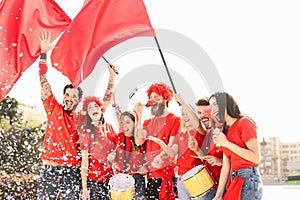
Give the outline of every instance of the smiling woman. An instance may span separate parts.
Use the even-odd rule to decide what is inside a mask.
[[[201,45],[216,65],[226,91],[230,92],[239,99],[244,110],[256,119],[259,126],[259,137],[278,137],[285,141],[300,141],[300,136],[293,126],[286,126],[286,124],[298,124],[296,113],[300,113],[300,107],[293,107],[293,111],[285,108],[277,109],[274,117],[274,108],[277,108],[281,101],[278,95],[291,98],[296,102],[300,101],[296,86],[300,85],[297,70],[300,63],[298,56],[300,43],[298,21],[300,14],[297,9],[296,1],[285,2],[281,1],[254,1],[250,3],[235,1],[218,2],[193,0],[184,3],[179,1],[167,0],[163,1],[144,1],[148,11],[151,22],[154,28],[158,28],[175,31],[190,38],[197,44]],[[37,71],[35,63],[22,76],[12,89],[9,95],[17,98],[20,102],[41,107],[37,77],[31,75]],[[84,0],[55,0],[72,20],[82,7]],[[53,78],[53,88],[58,100],[62,99],[60,86],[68,83],[68,79],[51,67],[48,72]],[[158,36],[163,52],[170,43],[179,48],[188,55],[194,55],[201,60],[198,49],[188,48],[182,48],[182,44],[175,40],[164,42]],[[135,60],[140,60],[138,55],[134,59],[119,64],[125,66],[120,73],[120,77],[125,76],[127,69],[134,71],[130,66],[135,65]],[[127,92],[141,83],[130,85],[133,81],[128,81],[127,88],[118,90],[121,97],[128,96]],[[196,93],[195,97],[191,102],[200,97],[207,96],[207,92],[201,93],[202,89],[193,86]],[[201,62],[194,65],[211,71],[211,66]],[[173,66],[172,62],[173,58],[165,57],[169,67]],[[279,116],[289,116],[286,120]],[[147,56],[152,60],[155,56]],[[142,75],[139,70],[135,74]],[[191,77],[196,74],[189,73]],[[23,89],[30,88],[30,90]]]
[[[99,98],[93,96],[89,96],[84,99],[82,111],[80,113],[78,123],[78,131],[80,132],[79,141],[81,149],[82,157],[81,171],[82,185],[82,195],[83,199],[109,199],[109,189],[108,184],[109,180],[113,175],[113,169],[107,158],[110,153],[114,151],[115,147],[115,142],[116,134],[111,124],[105,121],[104,116],[105,109],[104,104]]]

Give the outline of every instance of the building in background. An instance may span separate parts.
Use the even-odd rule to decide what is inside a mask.
[[[300,142],[281,142],[278,137],[271,137],[267,142],[264,137],[263,140],[260,144],[261,151],[262,157],[260,165],[260,170],[265,184],[277,184],[286,183],[289,176],[293,176],[300,175]]]

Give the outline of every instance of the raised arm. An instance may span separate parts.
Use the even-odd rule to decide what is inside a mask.
[[[117,70],[118,69],[114,66],[110,66],[108,63],[109,77],[107,88],[103,98],[104,105],[105,109],[112,103],[112,97],[114,90],[115,78]]]
[[[181,96],[180,94],[175,94],[174,97],[176,100],[176,101],[180,103],[182,107],[182,111],[184,111],[190,120],[193,126],[193,129],[197,129],[201,134],[205,134],[206,130],[204,126],[200,121],[197,115],[191,108],[184,100]]]
[[[41,32],[41,36],[38,36],[40,43],[40,50],[41,48],[39,67],[39,71],[41,87],[41,96],[42,100],[47,100],[52,93],[52,91],[50,85],[47,79],[46,78],[46,73],[48,69],[47,64],[47,53],[51,48],[51,33],[46,31]]]
[[[120,125],[120,119],[122,112],[120,106],[116,103],[115,94],[115,90],[112,95],[113,99],[113,103],[112,106],[115,110],[116,117],[118,122],[119,127]]]
[[[134,106],[133,111],[136,115],[138,119],[135,129],[134,135],[135,139],[135,143],[139,146],[143,144],[145,142],[147,134],[147,132],[143,129],[142,124],[142,119],[141,121],[144,105],[141,103],[139,102]]]

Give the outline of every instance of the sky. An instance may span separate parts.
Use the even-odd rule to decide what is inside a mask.
[[[258,126],[258,133],[260,138],[278,137],[283,141],[295,141],[300,142],[300,132],[297,126],[299,118],[300,108],[298,104],[300,97],[297,88],[300,84],[298,74],[300,63],[299,57],[300,49],[300,14],[297,1],[287,0],[283,1],[273,0],[257,0],[247,1],[233,0],[223,1],[219,0],[213,1],[191,0],[187,1],[179,0],[144,0],[152,26],[157,30],[167,30],[174,35],[179,34],[186,38],[181,41],[174,40],[172,48],[184,46],[184,41],[192,41],[193,44],[197,44],[196,52],[187,51],[186,54],[202,53],[206,55],[205,59],[211,60],[220,78],[224,90],[235,97],[242,112],[255,120]],[[41,107],[40,91],[37,73],[38,65],[34,64],[15,85],[9,95],[15,97],[19,101]],[[209,86],[205,86],[205,76],[202,81],[193,71],[193,67],[187,66],[179,69],[170,67],[179,73],[190,86],[196,99],[209,95]],[[118,82],[132,71],[135,65],[145,62],[150,62],[143,58],[142,52],[136,51],[120,56],[115,62],[116,66],[126,65],[126,61],[131,63],[131,67],[119,68]],[[57,0],[56,1],[70,17],[74,18],[81,8],[83,0]],[[188,60],[183,60],[179,52],[169,50],[165,54],[169,65],[188,65]],[[59,73],[50,68],[48,78],[53,89],[58,85],[64,85],[68,80]],[[62,96],[60,87],[58,91],[54,90],[55,95]],[[106,82],[107,77],[103,74],[103,80],[98,81]],[[181,83],[175,83],[179,88]],[[152,50],[149,54],[154,54]]]

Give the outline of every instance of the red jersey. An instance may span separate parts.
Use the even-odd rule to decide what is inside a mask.
[[[193,157],[194,156],[198,156],[196,153],[188,148],[188,139],[189,135],[187,133],[181,132],[177,134],[177,135],[174,143],[178,144],[178,155],[177,159],[176,164],[178,167],[178,175],[182,175],[191,169],[197,166],[202,164],[202,163],[201,159]],[[200,134],[199,132],[195,130],[191,130],[190,133],[196,140],[198,143],[199,148],[201,148],[202,143],[204,139],[204,135]]]
[[[81,163],[80,161],[78,140],[78,134],[76,126],[74,120],[75,114],[72,112],[65,112],[62,105],[58,103],[53,94],[51,94],[47,100],[43,100],[43,104],[47,115],[47,127],[45,132],[44,141],[43,151],[41,153],[41,160],[45,160],[53,162],[59,164],[57,165],[70,166],[80,168]]]
[[[88,150],[89,154],[88,179],[100,182],[109,182],[109,180],[113,175],[113,171],[111,165],[107,160],[107,157],[110,152],[114,151],[115,147],[115,140],[116,134],[113,129],[112,125],[106,123],[102,130],[105,135],[101,134],[99,129],[95,127],[96,135],[96,139],[89,129],[84,129],[80,135],[80,146],[82,150]]]
[[[202,151],[205,152],[206,155],[214,156],[220,158],[224,157],[223,156],[223,152],[221,147],[216,147],[212,138],[212,131],[208,130],[206,134],[202,146]],[[210,164],[205,159],[204,164],[210,172],[213,177],[217,183],[217,184],[213,185],[215,186],[213,187],[217,189],[219,181],[221,170],[222,166],[217,166],[215,165],[213,166]]]
[[[120,132],[117,137],[116,145],[117,144],[118,145],[117,150],[117,155],[116,159],[117,163],[117,168],[118,172],[123,173],[134,174],[138,172],[140,168],[144,165],[145,161],[145,144],[139,147],[136,147],[133,142],[135,138],[131,137],[124,136],[124,132]],[[126,166],[125,168],[123,167]]]
[[[180,127],[180,118],[170,112],[167,116],[163,117],[155,117],[144,121],[143,128],[147,131],[147,135],[156,137],[160,139],[167,144],[169,143],[169,138],[173,136],[175,137]],[[174,169],[174,164],[173,160],[168,157],[163,159],[163,167],[159,169],[153,168],[151,164],[155,156],[161,153],[162,149],[157,143],[147,139],[146,144],[146,158],[148,169],[147,178],[154,178],[173,177],[175,176]]]
[[[256,126],[249,118],[245,117],[236,120],[232,126],[230,126],[226,135],[227,140],[243,148],[246,148],[246,142],[253,138],[257,138]],[[249,167],[258,166],[258,164],[256,164],[247,160],[242,158],[228,149],[227,148],[223,148],[223,150],[226,155],[229,159],[231,163],[232,170],[236,170]]]

